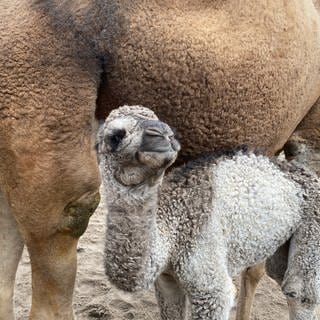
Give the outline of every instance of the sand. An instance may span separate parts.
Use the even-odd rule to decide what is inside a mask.
[[[80,240],[78,248],[78,268],[75,292],[74,297],[74,308],[77,320],[93,319],[114,320],[160,320],[157,306],[153,290],[139,293],[134,295],[121,292],[114,288],[107,280],[104,274],[103,259],[103,247],[105,227],[105,216],[103,208],[103,204],[101,204],[92,217],[87,230]],[[265,275],[259,285],[256,296],[252,318],[254,320],[288,320],[288,313],[285,299],[276,283]],[[18,269],[15,296],[15,306],[17,320],[22,320],[27,319],[31,301],[30,266],[28,254],[25,249]],[[234,309],[231,318],[234,319]]]

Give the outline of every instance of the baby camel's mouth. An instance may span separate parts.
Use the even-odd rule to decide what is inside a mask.
[[[172,150],[164,152],[162,150],[161,152],[155,151],[148,151],[150,152],[142,151],[144,152],[139,151],[137,154],[137,158],[139,162],[151,168],[158,169],[162,168],[166,168],[172,164],[175,160],[177,156],[177,152]]]
[[[148,139],[147,143],[145,140],[139,151],[142,152],[155,152],[160,153],[173,152],[177,152],[180,150],[180,146],[176,139],[172,136],[168,137],[158,137],[150,139]]]

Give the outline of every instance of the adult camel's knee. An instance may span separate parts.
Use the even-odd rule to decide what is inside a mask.
[[[85,231],[88,225],[91,216],[97,207],[100,201],[100,196],[99,191],[87,193],[75,201],[69,203],[64,209],[63,214],[63,218],[60,229],[63,232],[71,233],[70,234],[75,237],[80,237]]]

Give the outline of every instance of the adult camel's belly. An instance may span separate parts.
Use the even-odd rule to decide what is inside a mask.
[[[232,7],[232,1],[227,1],[219,8],[210,8],[158,7],[150,1],[150,9],[133,5],[130,12],[122,11],[121,23],[114,29],[114,37],[107,62],[105,88],[98,102],[105,112],[120,105],[127,104],[140,104],[150,107],[156,111],[159,117],[177,129],[181,136],[183,156],[193,156],[216,148],[229,147],[240,144],[258,146],[267,152],[273,152],[282,147],[284,143],[320,94],[320,18],[311,1],[292,1],[289,7],[285,7],[284,2],[276,0],[275,6],[253,8]]]

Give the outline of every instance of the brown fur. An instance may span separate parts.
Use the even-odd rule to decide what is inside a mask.
[[[311,1],[241,1],[233,0],[213,1],[209,0],[195,1],[178,0],[174,1],[163,1],[160,7],[157,1],[122,1],[108,1],[110,6],[115,2],[120,3],[121,7],[117,14],[119,23],[113,27],[114,39],[110,46],[110,55],[106,69],[106,74],[108,79],[106,99],[99,102],[107,107],[105,115],[114,107],[124,104],[141,104],[152,107],[160,117],[176,128],[181,135],[182,149],[183,155],[192,156],[216,148],[245,143],[261,147],[271,153],[281,148],[299,122],[318,97],[320,93],[320,75],[318,70],[320,49],[319,35],[320,21],[319,16]]]
[[[301,122],[296,129],[294,133],[289,140],[294,141],[300,141],[309,145],[307,146],[320,150],[320,99],[318,99],[314,106],[310,110],[303,120]]]
[[[99,81],[99,68],[95,57],[89,50],[82,51],[83,44],[75,39],[72,33],[56,33],[52,28],[50,19],[39,9],[32,9],[31,1],[2,1],[0,5],[0,137],[0,190],[6,197],[31,256],[33,284],[33,295],[31,315],[32,319],[72,319],[72,295],[76,264],[76,249],[78,230],[72,230],[66,222],[65,213],[70,206],[83,203],[83,197],[93,198],[98,189],[100,183],[94,148],[95,135],[94,124],[94,109]],[[7,256],[21,253],[19,248],[13,248],[10,252],[6,252],[6,243],[2,243],[1,262]],[[0,308],[0,319],[11,319],[12,315],[4,314]],[[0,268],[0,279],[7,276],[6,271]],[[85,214],[82,220],[85,228],[87,220]],[[0,218],[0,228],[4,226]],[[0,291],[7,289],[1,286]]]
[[[33,302],[31,314],[33,319],[72,319],[71,300],[75,269],[75,247],[79,236],[85,227],[95,202],[99,179],[94,149],[95,124],[94,119],[96,101],[98,97],[97,116],[102,117],[120,104],[143,104],[154,109],[161,118],[177,129],[181,137],[184,157],[194,156],[217,147],[232,146],[244,143],[259,146],[271,154],[282,146],[320,94],[319,56],[320,52],[319,31],[320,18],[311,0],[274,1],[196,0],[157,1],[127,0],[116,1],[86,0],[73,1],[3,0],[0,5],[0,189],[8,202],[13,225],[17,222],[19,231],[30,252],[33,272]],[[21,252],[21,247],[2,251],[5,256],[16,255],[12,261],[17,261]],[[70,208],[79,208],[80,220],[74,220]],[[1,315],[2,296],[0,292],[0,318],[10,319],[12,314]],[[0,226],[3,230],[6,222],[0,214]],[[0,269],[0,279],[8,270]],[[103,82],[99,81],[104,65]]]

